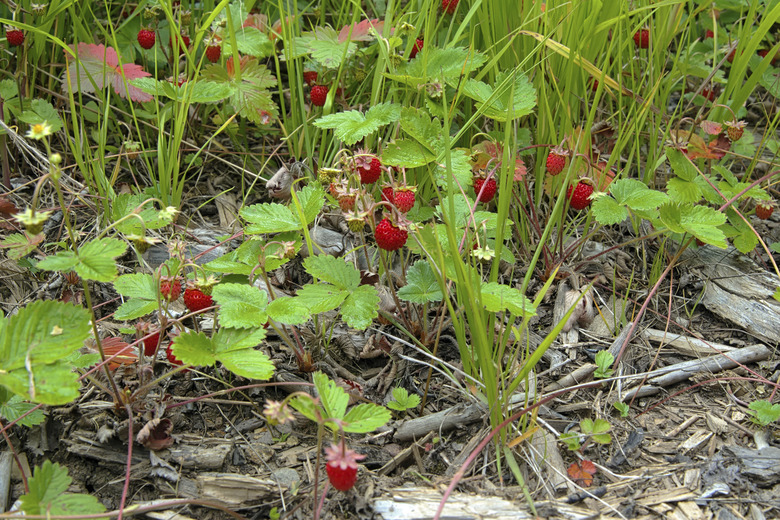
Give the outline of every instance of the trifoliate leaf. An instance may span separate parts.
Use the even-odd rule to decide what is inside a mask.
[[[432,268],[428,262],[424,260],[419,260],[407,270],[407,284],[399,289],[397,292],[398,297],[402,300],[420,304],[442,300],[443,295],[436,277]]]
[[[610,184],[609,190],[619,204],[623,204],[635,211],[646,211],[658,208],[662,204],[669,200],[668,195],[658,191],[649,189],[642,181],[634,179],[618,179]]]
[[[305,270],[315,278],[333,285],[340,289],[354,290],[360,285],[360,274],[356,268],[351,264],[347,263],[343,258],[339,258],[329,255],[319,255],[306,258],[303,263]]]
[[[133,298],[124,303],[115,311],[114,318],[122,321],[133,320],[151,313],[157,309],[158,305],[155,300],[148,300],[140,298]]]
[[[123,296],[135,298],[141,298],[156,301],[158,290],[157,285],[153,276],[149,274],[136,273],[119,276],[114,283],[114,289]]]
[[[350,291],[341,290],[330,284],[307,284],[297,292],[297,300],[308,308],[310,313],[317,314],[335,309],[348,297]]]
[[[702,197],[702,193],[700,187],[696,182],[683,180],[679,178],[670,178],[667,183],[667,188],[669,196],[672,200],[678,203],[697,203]]]
[[[591,208],[592,214],[599,224],[606,226],[613,225],[621,222],[628,217],[628,211],[626,207],[618,203],[614,198],[607,196],[599,196],[593,202]]]
[[[266,310],[270,319],[284,324],[293,325],[299,325],[307,322],[311,317],[311,311],[301,301],[296,298],[284,297],[279,297],[269,303]]]
[[[490,282],[482,284],[481,293],[481,301],[486,310],[490,312],[502,312],[507,310],[512,314],[516,316],[532,316],[536,314],[536,310],[532,302],[527,299],[519,290],[505,285],[494,282]]]
[[[697,238],[711,245],[724,249],[728,246],[724,233],[719,227],[726,222],[726,215],[709,207],[697,205],[696,206],[686,205],[681,208],[681,225],[685,231],[693,235]]]
[[[351,292],[344,301],[341,307],[341,311],[342,319],[351,327],[362,330],[370,326],[373,320],[378,314],[379,297],[375,286],[361,285]]]
[[[401,114],[401,106],[393,103],[381,103],[371,107],[364,115],[356,110],[341,112],[324,116],[315,121],[314,125],[320,128],[333,129],[335,137],[350,146],[376,131],[383,126],[397,121]]]
[[[39,515],[47,517],[62,516],[94,515],[105,512],[105,508],[96,497],[84,494],[70,494],[66,492],[72,481],[66,469],[55,463],[47,460],[40,466],[35,469],[33,477],[28,479],[29,492],[20,497],[21,509],[24,515],[34,516]],[[96,517],[96,520],[103,520],[105,519]]]
[[[317,184],[309,184],[297,193],[298,200],[303,210],[303,214],[305,219],[305,225],[307,226],[313,222],[319,214],[325,202],[325,194],[321,185]]]
[[[401,111],[401,117],[400,121],[401,129],[416,140],[429,151],[438,154],[441,150],[440,142],[442,138],[443,127],[437,118],[431,118],[426,111],[408,107],[404,107]]]
[[[212,298],[220,305],[218,315],[220,323],[223,327],[234,328],[253,328],[265,326],[268,318],[266,312],[269,297],[265,291],[253,286],[234,283],[222,283],[213,288]]]
[[[268,233],[277,233],[301,229],[301,222],[292,212],[289,207],[275,203],[261,203],[242,208],[239,215],[250,223],[245,228],[245,233],[251,234]]]
[[[391,418],[390,412],[384,407],[371,403],[362,403],[355,406],[349,410],[344,418],[344,431],[351,433],[369,433],[383,426],[389,422]]]
[[[671,147],[666,147],[666,155],[669,160],[672,169],[679,178],[685,181],[693,181],[698,175],[696,168],[690,160],[680,151]]]
[[[212,341],[204,332],[184,332],[175,337],[171,344],[171,348],[174,355],[178,360],[186,364],[198,366],[212,366],[215,362],[216,358]]]
[[[684,233],[685,231],[681,223],[681,212],[679,206],[676,204],[670,202],[663,205],[659,208],[659,217],[661,222],[673,233]]]
[[[320,402],[326,414],[327,418],[343,419],[349,402],[349,397],[345,390],[339,386],[322,372],[315,372],[313,375],[313,382],[320,398]]]
[[[117,277],[117,265],[115,258],[122,255],[125,251],[127,247],[126,243],[118,239],[112,238],[103,238],[90,241],[79,247],[78,254],[79,261],[74,268],[76,272],[82,279],[103,282],[107,282],[112,280]]]
[[[750,403],[747,407],[754,412],[754,419],[756,423],[762,426],[766,426],[780,419],[780,404],[773,404],[766,400],[757,400]]]

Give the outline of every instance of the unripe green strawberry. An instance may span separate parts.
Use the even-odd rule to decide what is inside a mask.
[[[744,121],[727,121],[724,123],[727,128],[727,134],[731,142],[735,142],[741,139],[744,133],[744,129],[748,124]]]
[[[365,223],[365,219],[361,216],[353,212],[346,215],[346,219],[348,227],[353,233],[358,233],[364,229]]]

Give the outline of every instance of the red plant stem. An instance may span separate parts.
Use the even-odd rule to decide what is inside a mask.
[[[130,506],[126,512],[133,515],[141,515],[148,512],[159,510],[166,510],[180,506],[191,505],[197,505],[210,508],[221,511],[238,520],[246,520],[246,518],[218,503],[203,500],[193,499],[172,499],[172,500],[141,506]],[[41,514],[37,515],[25,514],[21,517],[18,512],[12,512],[0,514],[0,519],[17,519],[21,518],[35,520],[64,520],[97,519],[118,517],[122,511],[116,510],[108,512],[91,514],[65,515],[61,515]]]
[[[24,488],[26,493],[29,493],[29,488],[27,480],[27,475],[25,474],[24,467],[21,462],[19,458],[15,448],[12,443],[7,433],[6,429],[12,425],[10,425],[3,427],[2,422],[0,422],[0,425],[3,436],[14,459],[20,472],[23,483]],[[28,412],[18,419],[17,421],[33,411],[34,409]]]
[[[126,501],[129,489],[132,463],[132,455],[134,438],[133,431],[133,412],[129,403],[125,403],[125,408],[128,415],[128,448],[126,466],[126,473],[119,508],[118,520],[122,520]]]
[[[568,392],[602,385],[606,380],[600,380],[574,386],[554,392],[544,397],[537,402],[517,412],[505,420],[491,431],[479,444],[468,457],[453,477],[451,482],[446,489],[435,514],[432,520],[439,520],[447,500],[458,483],[464,476],[466,471],[495,435],[508,425],[534,409]]]

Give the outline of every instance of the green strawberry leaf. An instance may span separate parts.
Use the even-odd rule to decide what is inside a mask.
[[[406,63],[399,65],[394,74],[384,74],[390,79],[415,88],[429,84],[436,81],[448,81],[453,87],[462,76],[468,76],[484,64],[488,60],[486,56],[471,49],[459,47],[453,47],[446,49],[442,49],[426,45],[425,52]]]
[[[318,255],[306,258],[303,263],[304,269],[315,278],[333,285],[338,289],[355,290],[360,284],[360,273],[353,265],[348,263],[343,259],[328,255]]]
[[[17,117],[21,121],[33,125],[45,123],[49,125],[51,133],[58,132],[63,126],[62,121],[57,111],[50,102],[39,98],[34,98],[30,103],[30,109],[23,112]]]
[[[34,402],[54,405],[65,404],[78,397],[80,386],[70,364],[62,360],[83,346],[91,330],[89,312],[85,309],[56,301],[35,301],[4,321],[0,338],[0,384]]]
[[[156,310],[158,306],[157,301],[138,298],[133,298],[124,303],[115,311],[114,318],[121,321],[126,321],[136,319],[151,313]]]
[[[726,215],[709,207],[697,205],[685,205],[681,207],[681,216],[680,223],[683,229],[697,238],[707,243],[715,246],[724,249],[728,246],[724,232],[718,227],[726,222]]]
[[[343,419],[349,402],[349,397],[345,390],[330,379],[322,372],[315,372],[313,375],[313,382],[317,391],[318,396],[326,418]],[[331,423],[330,423],[332,428],[338,428]]]
[[[524,74],[520,73],[516,69],[513,71],[505,71],[498,74],[495,83],[495,88],[476,80],[468,80],[465,84],[463,90],[465,95],[477,101],[477,109],[482,111],[483,115],[496,121],[505,122],[510,118],[515,119],[522,117],[531,113],[536,105],[536,91]]]
[[[274,51],[273,45],[268,36],[257,28],[252,26],[243,28],[239,31],[236,31],[236,45],[240,54],[253,56],[259,58],[264,58],[272,55]],[[225,40],[223,44],[223,52],[226,56],[232,54],[232,49],[229,40]]]
[[[375,286],[361,285],[350,293],[341,306],[341,311],[342,319],[351,327],[362,330],[370,326],[373,320],[378,315],[379,297]]]
[[[230,328],[251,328],[262,327],[266,324],[268,317],[266,311],[268,303],[268,296],[265,291],[251,285],[232,283],[222,283],[214,287],[212,297],[219,305],[218,317],[222,326]]]
[[[697,203],[702,197],[702,190],[696,182],[692,181],[686,181],[679,178],[670,178],[667,183],[667,189],[669,197],[675,202],[680,203]]]
[[[773,404],[766,400],[758,400],[751,402],[747,407],[754,412],[753,421],[762,426],[767,426],[776,421],[780,420],[780,404]]]
[[[438,118],[431,118],[427,112],[416,108],[404,107],[401,111],[400,124],[402,130],[413,138],[430,152],[438,154],[441,150],[441,144],[443,128]]]
[[[325,193],[322,187],[318,184],[311,184],[306,186],[301,190],[297,194],[305,219],[305,225],[307,226],[313,222],[319,214],[326,201],[325,197]],[[301,228],[299,223],[299,230]]]
[[[424,166],[430,163],[436,159],[436,155],[425,146],[416,140],[410,139],[399,139],[387,145],[384,149],[381,156],[381,161],[383,165],[410,168],[414,168]]]
[[[307,307],[311,314],[317,314],[329,311],[338,308],[351,292],[344,290],[340,290],[329,284],[308,284],[298,290],[296,298],[299,303]]]
[[[28,479],[29,491],[20,497],[21,509],[24,515],[52,517],[87,515],[93,515],[105,512],[105,508],[96,497],[84,494],[70,494],[66,492],[72,481],[66,469],[46,459],[41,466],[36,468],[33,477]],[[94,517],[98,520],[104,520],[108,517]]]
[[[399,289],[397,292],[398,297],[402,300],[420,304],[442,300],[443,295],[437,279],[432,268],[428,262],[424,260],[417,260],[407,271],[407,284]]]
[[[536,309],[531,301],[530,301],[518,290],[512,287],[494,282],[483,283],[481,289],[481,301],[486,310],[493,313],[507,311],[516,316],[532,316],[536,315]]]
[[[286,231],[292,231],[301,229],[301,223],[298,218],[294,215],[290,208],[281,204],[273,203],[263,203],[245,207],[240,210],[240,216],[247,220],[250,224],[245,227],[245,233],[250,234],[273,233],[280,233]]]
[[[172,351],[177,359],[185,364],[197,366],[212,366],[216,359],[213,342],[204,332],[183,332],[175,337],[171,344]]]
[[[269,303],[266,311],[271,319],[284,324],[293,325],[299,325],[307,322],[311,317],[311,313],[307,306],[296,298],[286,297],[279,297]]]
[[[447,172],[446,166],[442,154],[441,163],[436,165],[433,175],[438,185],[443,188],[447,187],[449,177],[453,177],[456,182],[456,190],[465,189],[472,185],[473,177],[470,160],[470,154],[467,150],[461,149],[454,149],[450,151],[451,157],[451,174]]]
[[[401,114],[401,106],[394,103],[381,103],[371,107],[364,115],[356,110],[341,112],[324,116],[314,122],[314,126],[327,129],[332,129],[336,138],[351,146],[365,137],[374,133],[383,126],[397,121]]]
[[[16,421],[20,417],[34,409],[38,405],[24,400],[21,396],[12,394],[9,390],[4,387],[0,386],[0,416],[8,422]],[[25,417],[16,422],[23,426],[30,427],[42,423],[46,417],[42,409],[38,409],[30,413]]]
[[[344,431],[350,433],[369,433],[383,426],[389,422],[391,418],[391,414],[385,407],[370,403],[361,403],[351,408],[344,417]]]
[[[698,176],[698,172],[695,166],[682,152],[672,147],[666,147],[666,155],[675,174],[682,180],[692,182]]]
[[[684,233],[685,231],[681,223],[681,214],[680,207],[676,204],[670,202],[663,205],[659,208],[659,219],[672,233]]]
[[[591,210],[594,217],[598,223],[604,226],[614,225],[623,221],[629,216],[628,209],[613,198],[608,196],[598,196],[593,202],[591,206]]]
[[[158,289],[157,284],[153,276],[149,274],[136,273],[119,276],[114,283],[114,288],[120,295],[133,298],[141,298],[156,301]]]

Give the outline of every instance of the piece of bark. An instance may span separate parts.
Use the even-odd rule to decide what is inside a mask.
[[[587,382],[599,366],[590,363],[580,367],[558,381],[548,384],[544,389],[545,392],[552,392]],[[619,335],[618,335],[607,350],[616,358],[633,326],[633,322],[628,322]]]
[[[712,342],[708,342],[691,337],[655,329],[645,329],[641,334],[646,340],[656,343],[660,343],[666,346],[672,347],[678,352],[682,354],[694,357],[698,357],[710,355],[717,352],[729,352],[738,348]]]
[[[197,498],[220,503],[231,509],[247,509],[279,497],[280,487],[278,483],[270,479],[263,479],[239,474],[225,473],[205,473],[197,476],[196,480],[198,492]]]
[[[568,493],[574,493],[577,489],[567,476],[567,470],[561,455],[558,449],[558,443],[556,438],[549,432],[540,428],[534,434],[531,439],[531,449],[535,463],[538,467],[542,469],[544,476],[541,480],[549,497],[554,498],[558,492],[564,491]]]
[[[706,308],[728,321],[736,324],[748,332],[770,343],[780,343],[780,329],[777,325],[780,320],[780,303],[772,297],[777,288],[777,277],[759,266],[749,258],[732,247],[724,250],[705,245],[696,250],[686,249],[683,256],[688,268],[704,282],[704,292],[701,302]]]
[[[740,467],[741,474],[750,481],[761,487],[770,487],[780,482],[780,449],[772,446],[767,446],[757,450],[736,446],[724,446],[723,449],[726,454],[733,456],[736,460]]]
[[[485,407],[480,404],[475,403],[470,405],[460,404],[446,410],[407,421],[400,426],[393,436],[396,441],[410,441],[422,438],[430,432],[444,432],[455,428],[460,425],[468,424],[484,418],[487,413]]]
[[[440,518],[454,520],[534,520],[538,518],[561,518],[571,520],[582,520],[594,518],[593,512],[587,509],[573,506],[560,502],[539,502],[535,504],[539,516],[535,516],[528,509],[524,502],[513,502],[499,497],[454,493],[448,498]],[[373,504],[374,511],[384,520],[428,520],[433,518],[441,500],[442,494],[432,489],[404,487],[392,490]]]
[[[5,513],[9,497],[13,459],[12,454],[7,451],[0,453],[0,513]]]
[[[732,351],[727,354],[728,358],[722,355],[716,355],[701,359],[696,359],[664,367],[650,372],[643,386],[629,390],[621,399],[624,402],[637,397],[642,397],[655,394],[661,391],[661,388],[683,381],[698,373],[714,373],[733,368],[741,364],[747,364],[766,359],[772,354],[765,345],[757,344]]]

